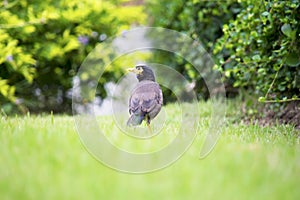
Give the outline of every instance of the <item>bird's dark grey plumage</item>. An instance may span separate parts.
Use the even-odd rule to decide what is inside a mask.
[[[142,123],[144,119],[149,127],[149,125],[151,120],[155,118],[160,111],[163,103],[163,97],[161,89],[158,83],[155,82],[155,76],[151,68],[145,65],[138,65],[134,68],[129,69],[129,71],[134,72],[137,76],[139,82],[133,90],[130,97],[129,102],[129,109],[130,117],[127,123],[128,126],[136,126]]]

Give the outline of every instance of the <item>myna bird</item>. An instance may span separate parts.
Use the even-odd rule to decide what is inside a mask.
[[[150,125],[150,121],[155,118],[160,111],[163,103],[163,98],[162,91],[158,83],[155,82],[155,76],[153,70],[149,67],[144,64],[139,64],[132,68],[128,69],[128,71],[135,73],[137,78],[139,82],[133,90],[130,97],[129,102],[129,112],[131,116],[128,120],[127,125],[130,126],[136,126],[141,124],[143,120],[145,120],[149,129],[151,130]]]

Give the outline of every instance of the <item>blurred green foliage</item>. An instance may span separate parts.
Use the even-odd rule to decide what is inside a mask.
[[[214,50],[215,55],[218,55],[219,67],[221,66],[227,78],[234,78],[233,87],[246,87],[252,89],[262,96],[259,100],[264,101],[274,100],[275,101],[283,101],[296,99],[300,97],[300,51],[300,3],[298,0],[286,1],[277,0],[269,1],[262,1],[259,3],[253,0],[249,0],[240,2],[243,8],[235,20],[231,20],[228,25],[223,26],[224,35],[219,40]]]
[[[161,26],[179,31],[187,34],[194,39],[202,42],[204,47],[212,54],[215,61],[215,69],[222,72],[228,95],[234,94],[238,91],[234,88],[243,88],[259,96],[263,96],[258,100],[281,102],[299,99],[300,89],[300,17],[299,9],[300,5],[298,0],[285,1],[281,0],[265,1],[245,0],[211,1],[191,0],[187,1],[181,0],[171,1],[161,0],[147,1],[149,16],[153,16],[150,21],[155,26]],[[202,92],[202,96],[207,96],[207,91],[203,82],[202,77],[196,76],[197,72],[189,63],[183,59],[172,59],[165,56],[157,55],[161,60],[180,70],[187,78],[197,81],[196,87],[197,93]]]
[[[222,27],[230,21],[230,20],[235,18],[240,11],[241,7],[236,1],[230,0],[225,2],[223,1],[186,1],[182,0],[170,1],[165,0],[161,1],[156,0],[154,1],[147,1],[148,7],[148,12],[149,16],[154,16],[149,20],[155,26],[161,26],[170,29],[176,30],[186,34],[195,40],[201,43],[208,53],[212,53],[216,40],[223,35]],[[200,65],[200,67],[207,71],[199,75],[199,73],[186,59],[167,52],[159,52],[155,55],[157,60],[162,63],[172,67],[181,73],[186,79],[195,84],[194,90],[198,96],[198,99],[208,99],[210,95],[207,86],[208,83],[205,83],[204,79],[210,79],[212,64],[208,63],[209,59],[204,59],[203,54],[199,54],[197,49],[190,47],[189,51],[193,54],[190,58],[193,62]],[[222,88],[215,88],[216,92]],[[176,96],[171,99],[175,100]]]
[[[285,1],[281,0],[267,1],[243,0],[212,1],[192,0],[147,0],[144,6],[137,6],[127,0],[100,1],[88,0],[61,1],[47,0],[31,0],[9,1],[5,0],[0,2],[0,105],[3,112],[10,113],[17,108],[23,112],[30,111],[50,111],[59,112],[70,111],[70,89],[72,85],[73,78],[82,62],[95,46],[108,38],[128,29],[133,24],[144,24],[148,13],[149,25],[168,28],[181,32],[202,43],[205,49],[212,54],[215,64],[214,68],[222,73],[228,96],[236,95],[240,88],[258,97],[261,102],[284,102],[299,99],[300,89],[300,17],[299,10],[300,4],[298,0]],[[156,50],[149,60],[162,64],[173,67],[187,78],[191,83],[199,99],[208,99],[210,94],[204,79],[210,76],[211,71],[204,71],[200,76],[198,71],[185,59],[172,53]],[[105,82],[118,80],[122,75],[122,64],[132,63],[125,56],[114,61],[113,67],[107,69],[98,82],[97,93],[103,98],[106,94],[104,88]],[[204,66],[210,66],[209,59],[204,59],[191,48],[192,54],[189,58],[195,63],[200,63]],[[170,90],[165,89],[166,101],[177,100]],[[111,58],[113,52],[104,52]],[[219,92],[217,87],[214,92]],[[95,73],[91,71],[89,75]]]
[[[82,0],[65,1],[43,0],[22,0],[18,1],[0,1],[0,105],[3,111],[8,113],[13,111],[17,106],[23,113],[28,110],[35,111],[42,111],[52,110],[61,112],[70,111],[70,94],[67,93],[72,86],[72,80],[84,58],[93,50],[96,45],[102,42],[107,38],[129,28],[130,24],[137,24],[142,23],[145,19],[145,15],[141,6],[123,6],[124,0],[106,1]],[[108,79],[120,75],[120,67],[109,72],[104,77]],[[99,85],[99,90],[102,90],[102,95],[105,96],[103,85]]]

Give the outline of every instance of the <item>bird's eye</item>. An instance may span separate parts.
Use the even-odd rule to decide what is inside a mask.
[[[138,74],[142,74],[143,72],[143,68],[139,66],[135,68],[137,69],[136,70]]]

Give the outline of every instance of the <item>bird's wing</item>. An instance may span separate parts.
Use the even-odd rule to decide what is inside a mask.
[[[133,113],[137,114],[141,113],[148,113],[150,114],[150,118],[152,118],[156,116],[160,110],[163,103],[163,99],[162,92],[158,84],[154,82],[150,82],[148,83],[144,83],[138,84],[136,88],[133,91],[129,101],[129,110],[130,114]]]

